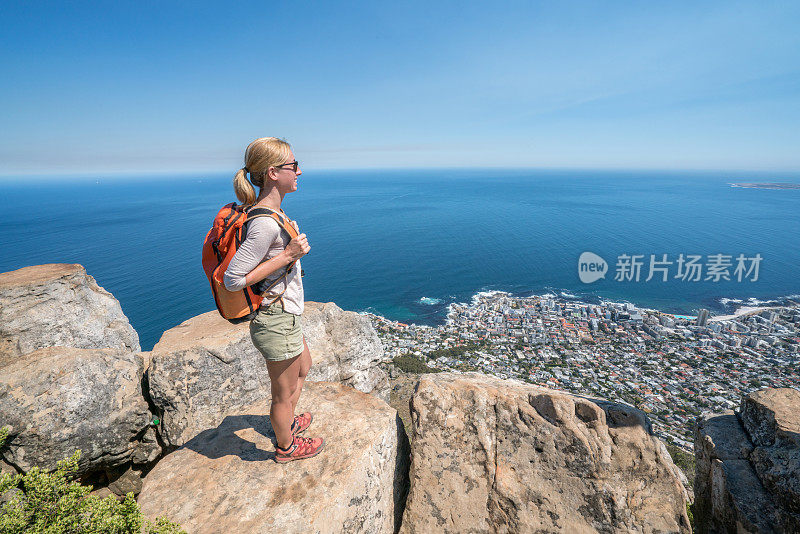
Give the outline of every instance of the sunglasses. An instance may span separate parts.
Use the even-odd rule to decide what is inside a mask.
[[[295,159],[295,161],[274,166],[277,168],[281,168],[289,166],[291,166],[292,171],[297,174],[298,167],[298,163]]]

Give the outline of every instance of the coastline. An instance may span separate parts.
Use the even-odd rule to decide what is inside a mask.
[[[611,306],[622,306],[629,305],[646,312],[672,316],[676,319],[694,320],[696,313],[686,313],[670,312],[657,308],[641,305],[630,299],[608,299],[596,294],[578,295],[563,289],[548,288],[544,293],[527,292],[516,292],[496,289],[476,291],[467,301],[452,301],[445,304],[447,298],[441,297],[421,296],[415,303],[433,307],[441,305],[443,313],[430,314],[426,317],[438,317],[433,323],[393,319],[376,312],[374,307],[358,310],[357,313],[379,317],[384,320],[422,327],[444,326],[448,324],[454,306],[473,306],[483,298],[499,295],[503,295],[513,298],[528,298],[551,299],[573,304]],[[791,294],[762,300],[757,297],[742,298],[722,297],[715,300],[719,303],[715,309],[708,308],[710,312],[709,322],[725,321],[780,307],[800,304],[800,293]],[[723,314],[719,308],[733,308]]]

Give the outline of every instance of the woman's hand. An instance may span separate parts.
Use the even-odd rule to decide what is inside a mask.
[[[295,261],[299,259],[303,256],[309,253],[310,249],[307,239],[306,234],[299,234],[298,236],[292,239],[285,249],[285,252],[291,261]]]

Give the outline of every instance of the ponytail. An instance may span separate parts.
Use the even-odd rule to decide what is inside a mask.
[[[267,172],[269,168],[283,164],[291,154],[291,146],[284,140],[273,137],[263,137],[255,140],[249,144],[245,152],[245,167],[236,172],[233,183],[235,193],[240,202],[245,206],[255,204],[257,197],[254,185],[262,189],[269,184],[267,178]],[[250,180],[246,177],[250,173]]]
[[[233,182],[234,190],[237,198],[245,207],[253,204],[257,198],[255,190],[253,186],[247,178],[247,168],[242,168],[236,172]]]

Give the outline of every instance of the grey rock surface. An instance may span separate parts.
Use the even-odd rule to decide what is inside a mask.
[[[164,442],[171,447],[179,447],[205,429],[215,428],[229,412],[260,402],[268,412],[270,393],[270,382],[266,364],[263,357],[250,340],[249,323],[231,324],[214,311],[194,317],[167,331],[149,354],[148,380],[150,397],[159,410],[162,420],[159,431]],[[383,354],[381,344],[368,319],[352,312],[346,312],[332,304],[307,303],[302,325],[313,361],[307,381],[337,381],[382,398],[388,396],[388,379],[376,363]]]
[[[475,373],[463,374],[441,373],[422,376],[411,402],[412,424],[410,487],[401,533],[591,532],[690,532],[684,492],[675,467],[660,441],[652,435],[646,415],[632,407],[575,396],[512,380],[503,380]]]
[[[0,475],[4,474],[15,475],[20,472],[13,466],[9,464],[0,458]]]
[[[720,414],[704,414],[698,419],[695,436],[696,475],[695,480],[695,517],[699,532],[726,532],[730,531],[757,532],[776,532],[779,524],[778,512],[772,500],[761,485],[748,458],[754,448],[735,414],[730,411]]]
[[[137,445],[139,436],[146,431],[152,415],[143,396],[141,384],[143,370],[141,358],[132,353],[113,349],[81,349],[65,347],[51,347],[31,352],[0,368],[0,420],[11,426],[9,441],[2,453],[4,460],[26,472],[35,465],[48,470],[55,468],[58,460],[68,457],[77,449],[83,450],[79,465],[81,473],[122,464],[129,460]]]
[[[742,401],[740,416],[742,423],[754,446],[750,461],[763,485],[775,498],[778,505],[796,519],[792,524],[800,531],[800,391],[792,388],[769,388],[749,393]]]
[[[143,483],[141,471],[130,466],[126,465],[118,468],[112,468],[105,470],[109,480],[107,488],[113,493],[118,496],[124,496],[130,492],[137,496],[140,493]]]
[[[0,365],[41,348],[56,346],[80,348],[113,348],[133,352],[140,351],[138,336],[123,313],[119,303],[112,295],[97,284],[80,264],[47,264],[28,267],[0,274]]]
[[[291,533],[392,533],[399,520],[407,486],[407,439],[395,411],[381,400],[338,383],[306,382],[297,410],[313,412],[314,420],[303,435],[325,438],[324,448],[316,457],[278,465],[274,460],[275,438],[262,402],[230,411],[220,424],[195,436],[180,448],[163,458],[146,476],[138,501],[143,513],[152,518],[165,515],[192,534],[270,532]]]
[[[0,506],[1,508],[4,504],[14,500],[16,498],[23,500],[24,498],[24,492],[20,489],[16,487],[13,487],[1,493],[0,494]]]
[[[800,391],[788,388],[776,388],[753,392],[743,398],[740,413],[704,414],[698,419],[695,435],[696,475],[695,489],[698,532],[744,532],[761,533],[800,532],[800,437],[798,430],[800,423]]]
[[[740,416],[742,424],[750,437],[750,441],[756,446],[772,446],[796,448],[800,447],[800,418],[797,413],[800,408],[800,391],[792,388],[770,388],[756,391],[744,397],[741,408]]]
[[[153,427],[149,427],[135,445],[131,457],[132,464],[137,464],[146,465],[156,460],[162,454],[162,447],[158,442],[155,429]]]
[[[387,374],[377,365],[385,359],[383,347],[371,322],[368,317],[352,312],[344,311],[333,303],[306,302],[302,322],[303,331],[313,358],[317,358],[321,364],[313,366],[309,374],[309,380],[319,380],[336,381],[349,385],[360,391],[373,394],[388,402],[389,394],[389,384]]]
[[[234,325],[223,319],[214,311],[194,317],[165,332],[149,354],[148,380],[150,397],[160,415],[159,433],[167,446],[174,447],[181,446],[203,430],[216,427],[228,413],[257,402],[266,403],[270,392],[270,381],[263,357],[252,344],[247,324]]]

